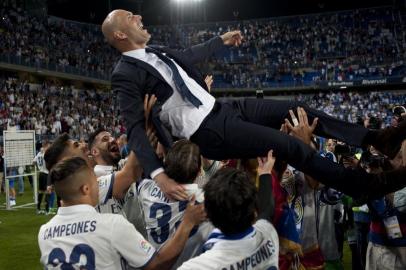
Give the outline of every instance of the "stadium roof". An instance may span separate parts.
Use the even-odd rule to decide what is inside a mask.
[[[343,0],[238,0],[181,0],[182,8],[182,14],[184,22],[196,22],[196,20],[202,20],[202,16],[196,16],[196,12],[200,10],[205,10],[205,18],[209,21],[222,21],[238,19],[246,19],[303,14],[312,13],[359,8],[396,4],[400,6],[406,3],[402,0],[373,0],[365,1]],[[68,19],[100,24],[108,12],[109,7],[113,9],[121,8],[137,12],[140,4],[141,4],[143,18],[145,25],[168,24],[171,22],[171,14],[170,10],[174,10],[174,5],[178,5],[176,8],[180,9],[179,5],[179,1],[171,0],[54,0],[48,1],[48,10],[49,14]]]

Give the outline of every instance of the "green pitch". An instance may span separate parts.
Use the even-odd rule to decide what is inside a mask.
[[[36,205],[27,206],[27,208],[20,208],[9,211],[5,210],[5,194],[0,194],[0,269],[19,270],[43,269],[39,261],[40,258],[40,254],[37,242],[37,236],[40,226],[48,221],[53,216],[36,215]],[[25,179],[25,190],[24,195],[16,197],[17,206],[33,202],[33,192],[27,179]],[[15,185],[18,193],[18,184],[16,180]],[[44,208],[45,204],[41,206]]]

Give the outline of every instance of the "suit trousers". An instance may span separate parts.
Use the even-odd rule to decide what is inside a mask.
[[[297,169],[312,177],[316,180],[356,198],[361,196],[376,197],[386,194],[388,190],[397,190],[399,184],[394,186],[388,185],[386,189],[382,189],[382,180],[386,183],[388,179],[370,180],[375,177],[360,169],[347,169],[340,165],[322,157],[313,149],[298,139],[279,131],[281,125],[287,117],[289,109],[296,110],[297,106],[303,107],[307,112],[309,119],[309,124],[316,117],[320,118],[314,134],[329,138],[335,138],[353,145],[361,146],[368,132],[364,127],[338,120],[322,112],[310,108],[304,104],[296,102],[265,99],[242,99],[217,101],[212,111],[205,119],[199,128],[191,137],[191,141],[199,145],[202,155],[207,158],[216,160],[248,158],[254,158],[260,156],[265,156],[268,151],[272,149],[276,158],[287,162]]]

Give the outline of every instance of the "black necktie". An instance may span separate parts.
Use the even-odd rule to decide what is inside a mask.
[[[202,105],[202,103],[190,90],[186,85],[173,61],[158,51],[149,47],[145,49],[147,53],[152,53],[154,54],[166,64],[171,70],[173,75],[173,79],[176,87],[181,95],[184,100],[185,98],[197,108],[201,105]]]

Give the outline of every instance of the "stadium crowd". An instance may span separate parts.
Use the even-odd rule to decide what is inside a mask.
[[[240,29],[244,36],[244,42],[240,47],[216,54],[207,64],[206,69],[210,69],[214,76],[214,87],[225,88],[247,88],[283,86],[299,86],[313,84],[318,82],[335,80],[339,81],[363,78],[377,78],[404,75],[406,70],[404,60],[406,56],[405,12],[388,7],[362,10],[355,10],[329,14],[323,14],[255,20],[173,26],[147,26],[153,37],[151,42],[155,44],[164,44],[174,48],[185,48],[231,29]],[[6,61],[48,69],[108,79],[118,56],[105,42],[98,26],[68,21],[52,17],[39,17],[31,15],[17,6],[15,0],[2,1],[0,28],[3,37],[0,41],[0,55]]]
[[[12,79],[10,80],[1,80],[0,102],[1,130],[19,129],[24,130],[35,130],[39,140],[40,139],[52,138],[64,132],[68,133],[75,138],[85,138],[99,127],[114,127],[114,134],[119,134],[124,132],[124,128],[114,116],[114,107],[112,96],[110,93],[91,90],[84,91],[75,89],[71,87],[58,87],[52,84],[44,83],[41,85],[30,85],[26,82]]]

